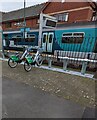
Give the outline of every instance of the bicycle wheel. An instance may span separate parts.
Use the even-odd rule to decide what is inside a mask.
[[[32,67],[31,64],[26,63],[28,62],[24,62],[24,68],[26,72],[27,70],[27,72],[31,71]]]
[[[37,67],[38,66],[42,65],[43,61],[43,59],[42,55],[39,55],[39,56],[36,63],[37,63]]]
[[[15,68],[16,67],[18,63],[14,61],[10,58],[9,57],[8,64],[11,68]]]

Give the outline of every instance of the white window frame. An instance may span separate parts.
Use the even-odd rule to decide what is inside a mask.
[[[62,33],[62,38],[65,37],[65,38],[74,37],[79,38],[83,36],[79,35],[78,36],[73,34],[78,33],[82,33],[84,38],[85,34],[84,32],[65,32],[67,33]],[[67,36],[64,34],[70,34],[72,35],[67,35]],[[65,36],[64,37],[64,35],[65,35]]]
[[[61,14],[57,14],[53,16],[56,17],[57,20],[61,22],[62,21],[63,22],[67,22],[68,21],[69,13],[59,13]]]

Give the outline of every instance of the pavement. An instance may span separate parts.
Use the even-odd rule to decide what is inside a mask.
[[[84,106],[91,107],[95,107],[95,106],[97,103],[96,101],[95,103],[95,80],[90,78],[80,77],[81,76],[72,75],[64,73],[58,72],[53,71],[44,69],[39,67],[40,68],[34,67],[31,68],[33,69],[29,72],[26,72],[24,69],[23,65],[19,64],[16,68],[13,69],[9,67],[7,62],[5,61],[3,61],[2,64],[2,76],[3,76],[15,81],[24,83],[36,88],[54,95],[58,97],[60,97],[67,100],[71,100],[71,101],[75,102]]]
[[[3,114],[3,118],[94,118],[95,116],[95,110],[90,108],[87,108],[78,104],[65,99],[59,98],[56,96],[50,94],[41,90],[28,85],[23,83],[17,82],[6,77],[3,77],[2,82],[2,102],[3,106],[2,104],[3,111],[2,109]]]

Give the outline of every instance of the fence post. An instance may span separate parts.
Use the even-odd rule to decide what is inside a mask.
[[[52,64],[52,62],[51,55],[47,56],[49,57],[48,60],[48,67],[51,68]]]
[[[67,69],[68,62],[68,58],[67,56],[64,60],[63,58],[63,70],[66,71]]]
[[[84,75],[85,74],[88,62],[88,59],[85,59],[82,63],[81,75],[82,73]]]
[[[58,58],[59,56],[59,51],[57,51],[57,60],[57,61],[61,60]]]

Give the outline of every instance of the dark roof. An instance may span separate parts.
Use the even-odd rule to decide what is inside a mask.
[[[6,21],[8,21],[20,19],[24,18],[24,9],[23,8],[18,10],[17,10],[5,13],[4,15],[3,13],[3,22]],[[25,8],[25,17],[28,18],[26,17],[31,17],[38,16],[43,8],[45,4],[46,3],[42,3],[42,4],[35,5],[30,7]]]

